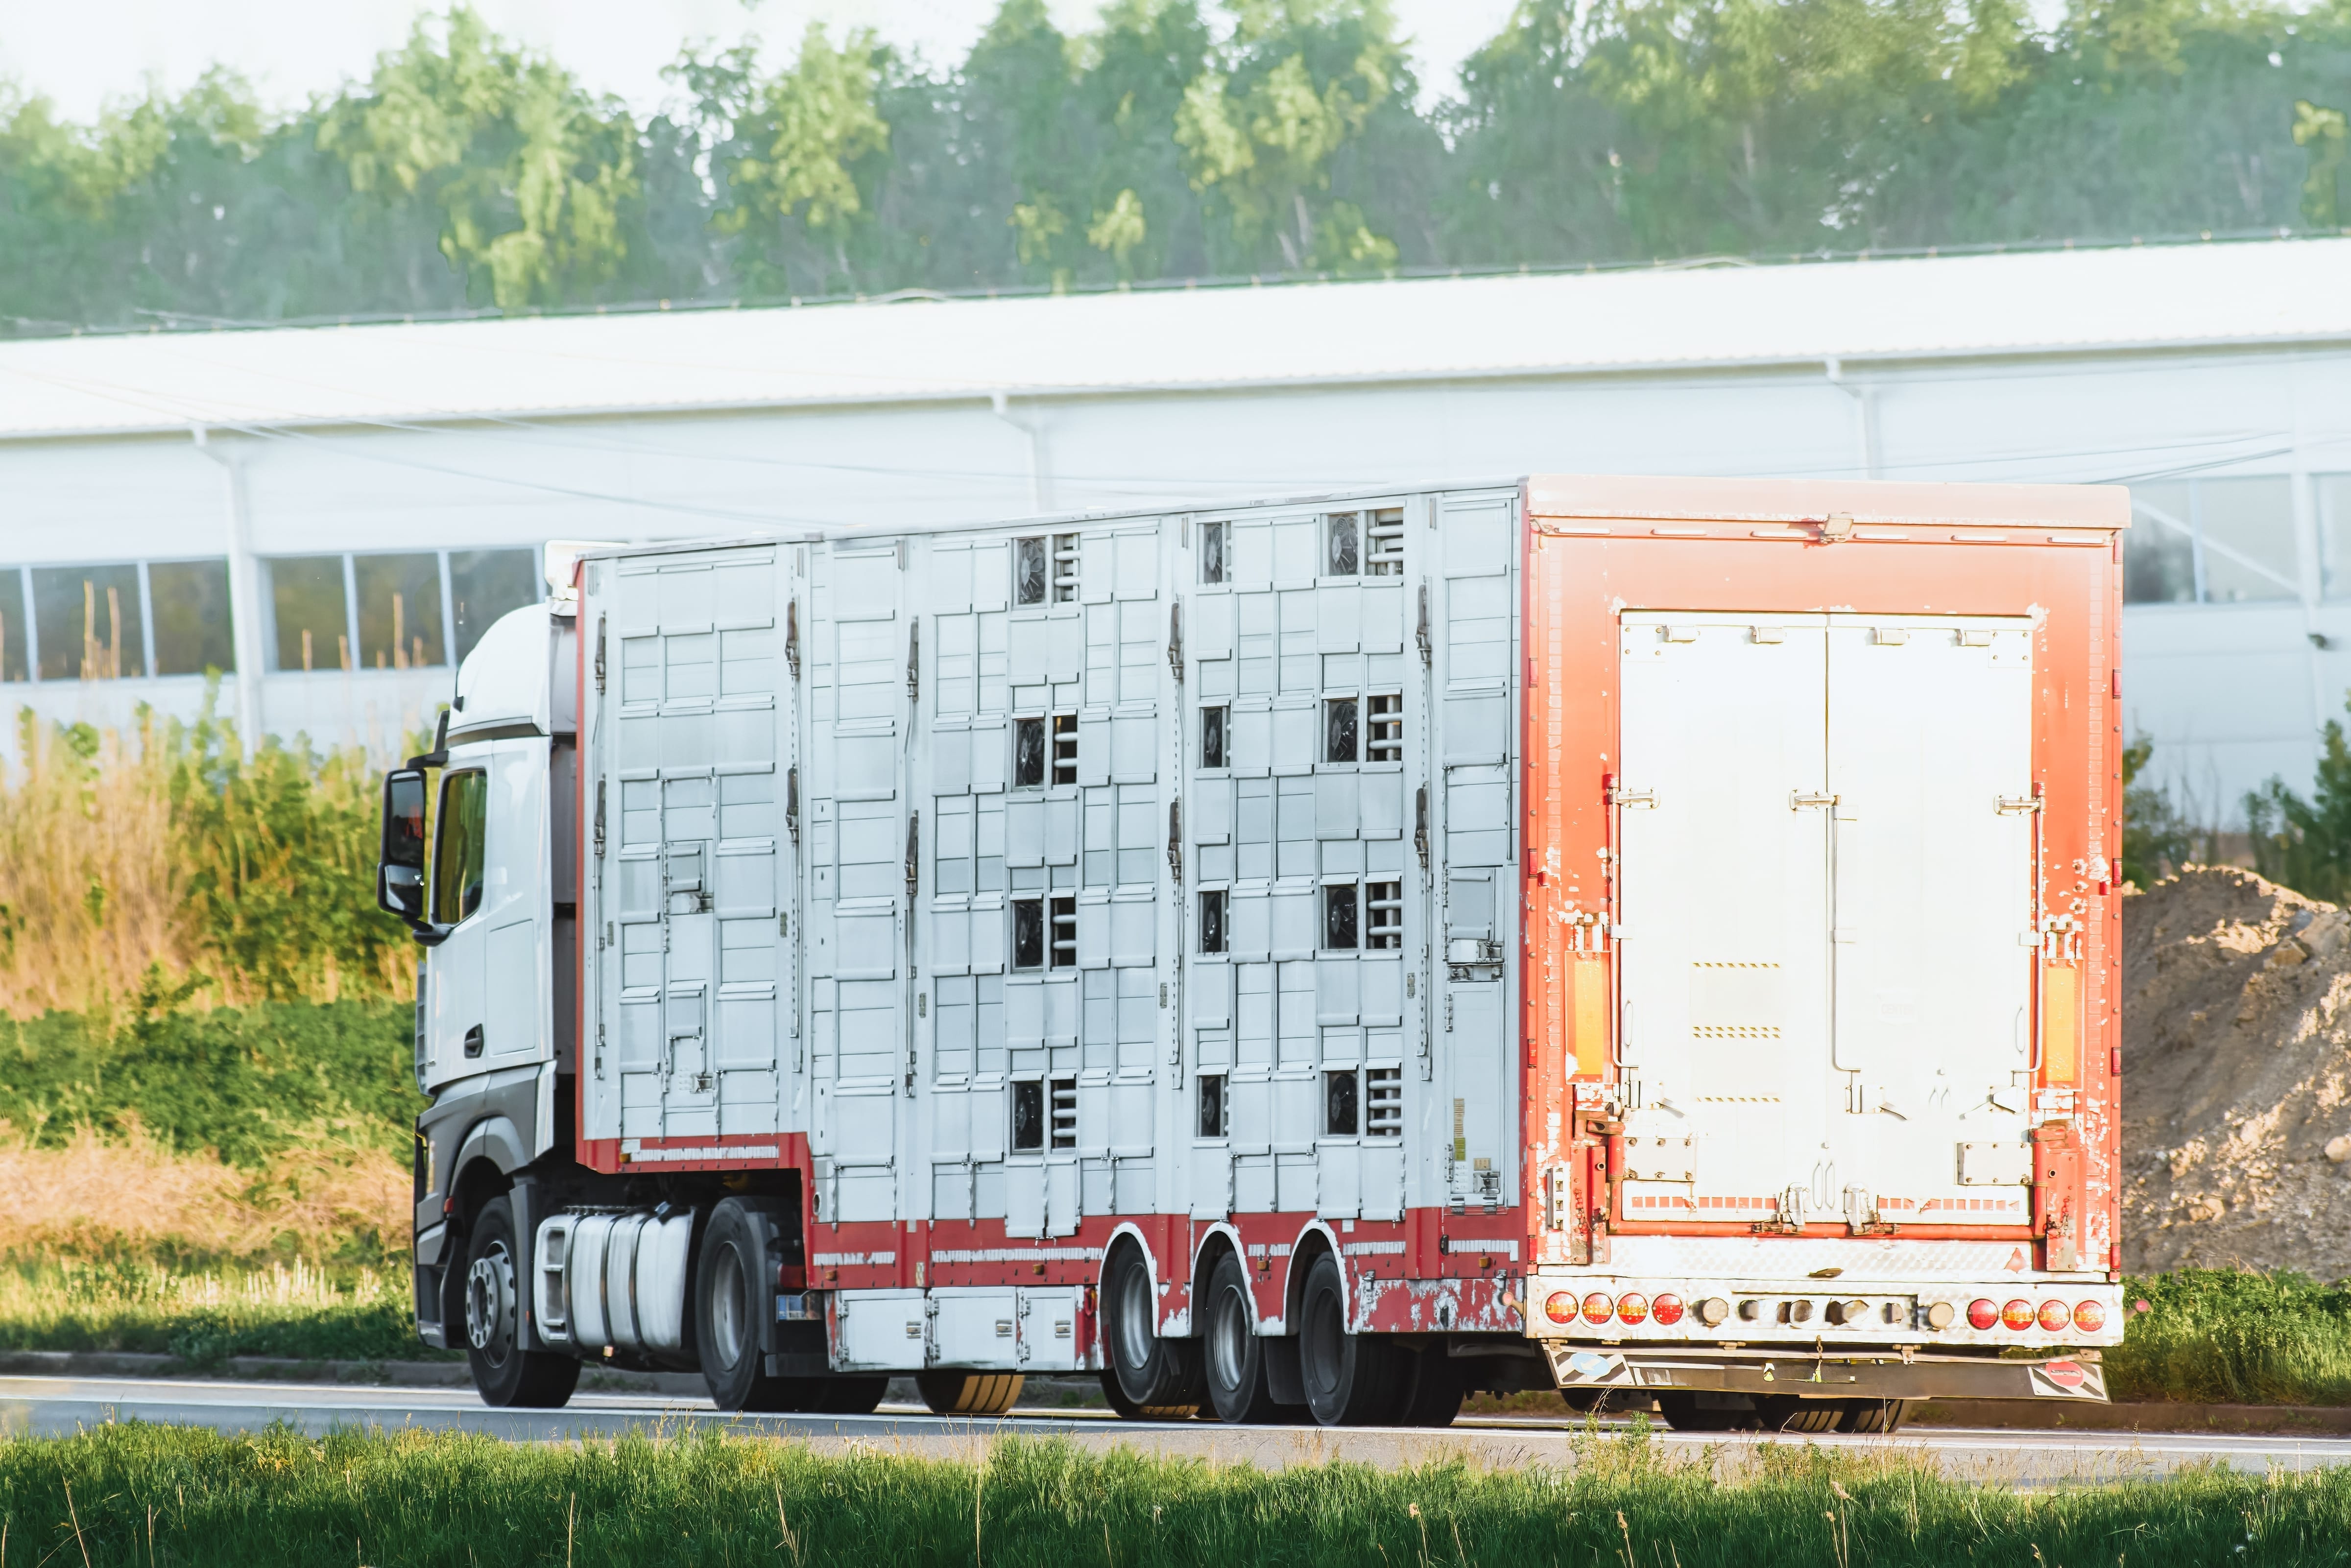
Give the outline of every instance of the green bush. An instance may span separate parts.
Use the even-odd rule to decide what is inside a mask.
[[[198,1011],[172,1009],[175,997],[151,989],[119,1027],[99,1015],[56,1013],[24,1021],[0,1019],[0,1105],[17,1137],[59,1146],[85,1124],[110,1136],[129,1134],[134,1123],[147,1136],[182,1154],[212,1151],[232,1165],[258,1169],[281,1154],[315,1145],[321,1136],[406,1160],[413,1118],[424,1103],[413,1086],[413,1005],[384,1001],[287,1002]]]
[[[2125,1344],[2105,1354],[2110,1396],[2119,1400],[2165,1400],[2233,1404],[2351,1405],[2351,1287],[2327,1287],[2299,1274],[2189,1269],[2172,1275],[2129,1279],[2125,1301],[2146,1301],[2151,1310],[2129,1314]]]

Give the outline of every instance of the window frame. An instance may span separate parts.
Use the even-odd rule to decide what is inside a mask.
[[[1198,769],[1203,772],[1229,770],[1231,767],[1231,704],[1228,702],[1219,704],[1203,704],[1199,708],[1200,725],[1197,736],[1199,750]],[[1216,741],[1216,758],[1209,758],[1209,737],[1213,730]]]
[[[1223,1071],[1196,1073],[1195,1140],[1211,1141],[1230,1139],[1230,1104],[1228,1075]]]
[[[486,887],[489,779],[487,768],[473,767],[444,770],[435,800],[433,853],[429,886],[433,923],[444,930],[454,930],[478,912],[485,899]],[[455,919],[444,919],[444,861],[449,850],[454,791],[467,780],[479,780],[480,809],[476,833],[471,845],[457,852],[469,857],[472,863],[471,903],[465,903],[466,886],[462,876],[455,891],[458,912]]]
[[[1223,518],[1200,523],[1199,585],[1209,587],[1226,587],[1231,583],[1231,522]]]
[[[1359,879],[1324,881],[1321,885],[1321,939],[1317,951],[1327,954],[1360,954],[1364,949],[1364,932],[1362,883]],[[1346,911],[1347,933],[1352,939],[1343,944],[1334,941],[1333,917],[1343,905]]]
[[[1008,901],[1011,913],[1008,925],[1008,972],[1015,974],[1041,974],[1047,971],[1046,922],[1044,894],[1030,897],[1016,897]],[[1034,936],[1034,957],[1029,961],[1023,961],[1023,935]],[[1032,929],[1023,934],[1024,916]]]
[[[1323,1098],[1322,1139],[1361,1138],[1364,1123],[1362,1075],[1360,1066],[1323,1069]],[[1343,1103],[1346,1113],[1346,1125],[1338,1125]]]
[[[1197,952],[1202,956],[1228,956],[1230,949],[1230,928],[1231,908],[1229,888],[1220,887],[1199,889],[1196,894]],[[1212,931],[1216,945],[1209,946]]]
[[[1014,1155],[1044,1154],[1049,1135],[1045,1083],[1042,1076],[1029,1076],[1013,1080],[1008,1086],[1007,1152]],[[1023,1119],[1024,1100],[1029,1101],[1030,1136],[1024,1142]]]
[[[1017,609],[1041,607],[1051,602],[1051,556],[1047,536],[1016,536],[1012,559],[1012,605]],[[1033,562],[1037,570],[1032,580],[1029,569]],[[1035,597],[1029,596],[1032,581],[1035,589]]]

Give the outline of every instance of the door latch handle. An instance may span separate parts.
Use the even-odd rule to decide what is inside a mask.
[[[2039,796],[2016,797],[1997,797],[1997,810],[2001,815],[2016,815],[2038,813],[2044,809],[2045,802],[2043,798]]]
[[[1806,792],[1791,792],[1791,810],[1823,808],[1833,807],[1838,803],[1839,797],[1834,793]]]
[[[464,1037],[463,1047],[464,1056],[468,1059],[478,1059],[484,1054],[485,1045],[484,1028],[478,1024],[469,1029]]]
[[[1634,790],[1619,787],[1609,789],[1610,803],[1627,809],[1656,809],[1657,798],[1654,789]]]

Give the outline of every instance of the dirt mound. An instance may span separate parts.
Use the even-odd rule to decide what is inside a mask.
[[[2351,915],[2234,868],[2194,867],[2144,892],[2126,891],[2124,915],[2123,1237],[2125,1267],[2137,1272],[2229,1265],[2302,1270],[2329,1282],[2351,1275]]]

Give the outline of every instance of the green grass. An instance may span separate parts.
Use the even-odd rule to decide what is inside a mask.
[[[2193,1270],[2126,1281],[2126,1301],[2147,1300],[2151,1311],[2130,1316],[2125,1344],[2105,1354],[2110,1394],[2116,1399],[2255,1404],[2351,1405],[2351,1288],[2325,1286],[2298,1274]]]
[[[405,1271],[318,1270],[301,1264],[195,1274],[113,1259],[100,1261],[24,1262],[0,1270],[0,1350],[120,1351],[167,1354],[204,1366],[235,1356],[364,1361],[447,1358],[416,1339]]]
[[[2036,1493],[1945,1480],[1913,1455],[1855,1456],[1769,1445],[1744,1479],[1718,1482],[1701,1462],[1668,1461],[1643,1439],[1584,1439],[1569,1470],[1303,1467],[1280,1473],[1115,1453],[1091,1457],[1062,1442],[999,1441],[978,1465],[862,1451],[830,1458],[797,1444],[707,1435],[569,1445],[508,1445],[478,1437],[413,1432],[307,1438],[283,1430],[248,1437],[132,1424],[0,1445],[0,1503],[15,1563],[263,1567],[274,1564],[1085,1564],[1431,1568],[1435,1564],[1880,1565],[2338,1564],[2351,1559],[2351,1469],[2254,1478],[2215,1471]]]
[[[203,1010],[167,1010],[153,998],[114,1025],[99,1015],[54,1012],[28,1020],[0,1019],[0,1112],[17,1134],[45,1145],[61,1145],[84,1124],[110,1135],[126,1133],[134,1122],[151,1137],[181,1153],[211,1152],[230,1164],[255,1169],[325,1134],[406,1160],[413,1117],[424,1104],[413,1082],[413,1006],[397,1002],[274,1003]]]

